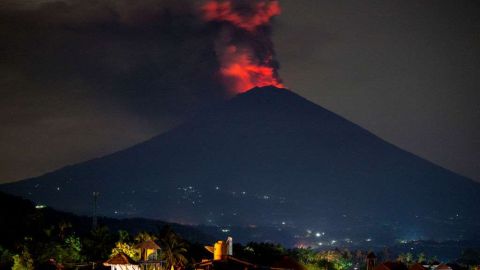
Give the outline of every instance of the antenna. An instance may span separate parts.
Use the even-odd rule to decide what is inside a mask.
[[[98,225],[97,214],[97,200],[100,193],[98,192],[93,192],[93,209],[92,226],[92,230],[96,229],[97,225]]]

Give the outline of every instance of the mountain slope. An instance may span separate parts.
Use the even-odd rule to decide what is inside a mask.
[[[280,230],[310,228],[335,232],[340,236],[363,237],[372,231],[383,231],[385,239],[406,236],[445,238],[469,237],[479,223],[473,206],[480,205],[480,185],[393,146],[358,126],[320,107],[287,90],[265,87],[251,90],[196,116],[175,129],[120,152],[59,170],[33,179],[2,186],[3,190],[68,211],[87,213],[91,211],[92,191],[100,191],[99,208],[101,214],[113,216],[138,216],[163,219],[176,222],[226,226],[227,225],[272,226]]]

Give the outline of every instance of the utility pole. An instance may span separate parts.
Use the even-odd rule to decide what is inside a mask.
[[[92,230],[96,229],[97,225],[98,225],[97,214],[97,201],[99,194],[99,192],[93,192],[93,209],[92,226]]]

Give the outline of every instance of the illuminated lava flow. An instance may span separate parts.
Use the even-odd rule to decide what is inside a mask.
[[[203,16],[206,21],[213,21],[226,23],[230,26],[222,29],[216,43],[216,51],[221,66],[219,71],[224,83],[228,89],[234,93],[240,93],[250,89],[256,86],[263,86],[272,85],[278,87],[284,87],[277,75],[277,65],[273,59],[274,51],[268,32],[260,28],[269,26],[272,17],[280,14],[281,10],[278,1],[274,0],[246,1],[225,1],[213,0],[205,3],[202,8]]]

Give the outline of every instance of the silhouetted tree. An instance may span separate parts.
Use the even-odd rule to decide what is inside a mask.
[[[7,249],[0,246],[0,269],[9,269],[12,267],[13,263],[13,258],[12,258],[14,254],[12,254],[10,250]]]
[[[420,254],[419,252],[417,259],[417,263],[422,263],[427,261],[427,257],[426,257],[425,253],[421,252]]]
[[[470,249],[465,249],[462,253],[460,257],[457,261],[458,263],[463,264],[469,266],[480,265],[480,250],[477,250],[469,248]]]
[[[110,255],[111,251],[115,244],[116,237],[112,234],[110,232],[109,228],[105,226],[99,226],[92,230],[88,236],[86,236],[83,242],[84,244],[84,255],[90,260],[97,262],[102,261]]]
[[[144,231],[140,232],[134,238],[136,243],[140,243],[149,240],[156,241],[158,238],[154,235]]]
[[[159,239],[160,245],[162,249],[161,255],[161,259],[165,260],[167,265],[167,269],[169,269],[173,266],[174,267],[182,267],[182,268],[186,266],[188,262],[187,256],[188,248],[188,244],[175,233],[170,227],[165,227],[160,233]]]
[[[413,254],[409,252],[405,253],[400,253],[397,258],[397,261],[401,262],[407,265],[408,267],[413,261]]]

